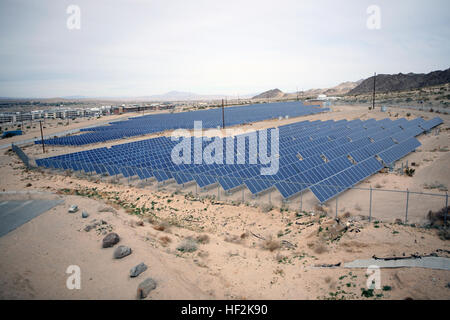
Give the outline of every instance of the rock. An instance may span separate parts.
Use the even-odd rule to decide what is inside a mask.
[[[110,233],[106,235],[103,240],[102,245],[103,248],[108,248],[113,246],[119,242],[120,241],[120,237],[115,233]]]
[[[82,218],[88,218],[89,216],[89,214],[85,211],[83,211],[82,214]]]
[[[141,263],[131,269],[130,272],[130,277],[136,277],[140,275],[140,274],[146,270],[147,270],[147,265],[143,264],[145,263]]]
[[[90,224],[86,225],[84,229],[87,233],[88,232],[92,229],[96,228],[98,226],[102,225],[106,225],[107,223],[106,221],[102,220],[99,221],[95,219],[93,220],[92,220]]]
[[[115,250],[113,255],[115,259],[120,259],[131,254],[132,252],[131,248],[122,245],[118,247]]]
[[[78,211],[78,207],[77,205],[73,205],[69,208],[68,212],[70,213],[74,213]]]
[[[137,290],[137,298],[139,299],[143,299],[147,297],[150,292],[151,291],[155,289],[157,285],[156,281],[151,278],[147,278],[147,279],[140,283]]]

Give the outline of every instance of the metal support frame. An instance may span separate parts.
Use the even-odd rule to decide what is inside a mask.
[[[405,224],[407,223],[408,215],[409,198],[409,191],[407,188],[406,206],[405,220]]]
[[[446,199],[445,210],[444,221],[444,225],[447,226],[447,222],[448,210],[448,193],[446,190]]]
[[[370,195],[369,210],[369,222],[371,222],[372,212],[372,188],[370,185]]]

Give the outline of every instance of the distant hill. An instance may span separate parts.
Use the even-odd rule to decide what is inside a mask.
[[[330,88],[316,89],[311,89],[303,92],[303,96],[316,96],[322,94],[324,94],[328,96],[345,95],[346,94],[357,86],[365,80],[363,79],[362,79],[355,82],[349,81],[341,83],[336,86]]]
[[[262,93],[253,97],[252,99],[272,99],[281,98],[285,96],[285,95],[282,91],[277,88],[275,89],[269,90]]]
[[[383,92],[402,91],[416,89],[449,83],[450,81],[450,68],[443,71],[436,71],[426,74],[417,74],[413,73],[403,74],[401,73],[392,75],[386,74],[381,74],[376,76],[376,92]],[[350,95],[355,95],[371,93],[373,90],[373,76],[365,80],[352,90],[347,93]]]

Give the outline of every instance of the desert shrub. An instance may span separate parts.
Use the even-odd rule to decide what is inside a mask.
[[[439,229],[438,235],[441,240],[450,240],[450,233],[448,229],[441,229],[440,231]]]
[[[410,177],[412,177],[414,175],[415,171],[415,169],[411,168],[407,168],[404,170],[406,175]]]
[[[425,183],[424,185],[424,189],[438,189],[440,191],[448,191],[448,190],[447,186],[437,181],[436,181],[432,183]]]
[[[266,250],[268,250],[272,252],[280,248],[281,248],[281,242],[277,240],[272,239],[272,237],[267,238],[269,239],[264,240],[263,245],[262,243],[262,248]]]
[[[232,243],[240,243],[242,240],[242,234],[241,237],[240,237],[236,235],[227,235],[224,239],[224,241]]]
[[[159,239],[163,246],[167,246],[172,241],[171,238],[170,238],[167,236],[163,236],[159,238]]]
[[[450,205],[449,207],[445,207],[436,212],[434,212],[431,210],[428,212],[427,217],[427,218],[432,226],[436,226],[443,225],[444,221],[444,218],[446,214],[450,209]]]
[[[200,235],[196,237],[196,241],[201,244],[205,244],[209,243],[210,240],[208,235],[204,234],[205,235]]]
[[[101,208],[97,211],[100,212],[107,212],[116,213],[116,210],[115,209],[111,207],[106,206]]]
[[[167,231],[169,229],[170,225],[165,221],[161,221],[153,225],[153,229],[157,230],[158,231]]]
[[[263,213],[267,213],[273,210],[274,206],[273,208],[273,205],[271,205],[265,204],[267,205],[263,205],[261,208],[261,210]]]
[[[327,252],[328,252],[328,248],[322,243],[319,243],[314,245],[314,252],[317,254],[321,254]]]
[[[193,252],[197,250],[197,243],[194,239],[190,238],[186,238],[177,246],[177,250],[183,252]]]

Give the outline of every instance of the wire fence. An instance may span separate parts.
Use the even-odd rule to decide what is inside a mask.
[[[29,158],[20,147],[19,147],[14,144],[12,144],[11,147],[12,149],[18,156],[26,166],[28,168],[30,168],[30,163]]]

